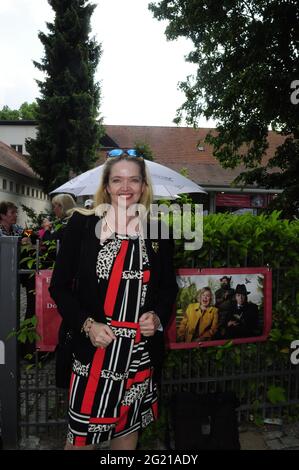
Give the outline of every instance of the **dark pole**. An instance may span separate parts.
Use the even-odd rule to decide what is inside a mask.
[[[19,328],[19,291],[18,268],[18,237],[0,237],[0,389],[2,441],[4,449],[16,449],[18,446],[18,423],[19,401],[18,387],[19,385],[19,373],[17,351],[17,340],[15,336],[7,339],[9,333]]]

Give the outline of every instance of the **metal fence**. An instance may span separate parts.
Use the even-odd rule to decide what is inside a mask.
[[[11,331],[18,329],[20,320],[20,274],[34,271],[18,269],[19,258],[17,238],[11,237],[0,237],[0,346],[4,346],[5,357],[0,358],[0,401],[2,436],[5,448],[17,448],[31,436],[37,436],[40,441],[52,442],[53,449],[58,442],[63,443],[66,427],[67,392],[56,389],[54,373],[55,366],[54,357],[43,357],[37,351],[34,364],[29,364],[18,358],[16,337],[6,338]],[[265,343],[256,343],[256,354],[248,360],[248,344],[239,345],[240,357],[237,365],[227,357],[219,363],[209,355],[199,365],[194,358],[194,350],[185,350],[178,358],[174,366],[164,368],[161,388],[162,402],[167,405],[169,399],[176,391],[191,391],[199,393],[234,390],[240,399],[239,420],[250,419],[252,414],[258,412],[263,418],[282,417],[299,405],[299,367],[292,366],[290,361],[279,360],[269,364],[264,353]],[[273,271],[273,297],[274,303],[280,298],[281,288],[285,284],[284,268]],[[270,385],[284,388],[287,401],[275,404],[268,402],[267,391]],[[292,284],[288,288],[295,306],[295,298],[298,291],[298,285]],[[247,257],[244,262],[245,267],[248,261]],[[210,266],[213,261],[210,255]],[[37,268],[39,263],[37,254]]]

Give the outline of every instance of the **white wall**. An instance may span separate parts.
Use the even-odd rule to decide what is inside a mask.
[[[37,180],[32,179],[25,177],[20,174],[10,171],[0,166],[0,201],[9,201],[15,203],[18,208],[19,206],[18,217],[18,223],[23,226],[28,222],[26,214],[21,210],[21,204],[23,204],[39,213],[51,208],[51,204],[49,198],[41,189]]]
[[[21,203],[33,209],[38,213],[51,209],[51,205],[50,201],[46,200],[37,199],[20,195],[13,194],[6,191],[0,190],[0,201],[7,201],[12,202],[19,208],[18,212],[18,216],[17,223],[22,226],[30,224],[30,222],[27,218],[26,213],[22,212]]]
[[[25,139],[31,137],[35,138],[37,131],[35,125],[0,125],[0,140],[9,146],[14,145],[23,145],[23,154],[28,155],[25,149]]]

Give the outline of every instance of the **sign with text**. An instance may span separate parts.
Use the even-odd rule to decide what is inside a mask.
[[[57,307],[51,298],[48,290],[52,274],[52,270],[42,270],[36,274],[36,305],[37,327],[37,332],[40,337],[36,345],[38,350],[45,351],[54,351],[58,341],[58,333],[61,321],[61,317],[57,311]]]

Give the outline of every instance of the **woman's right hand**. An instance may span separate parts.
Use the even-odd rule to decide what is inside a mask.
[[[89,337],[91,342],[95,347],[105,349],[110,343],[116,339],[116,337],[113,332],[111,328],[107,325],[103,323],[93,322],[90,328],[89,333]]]

